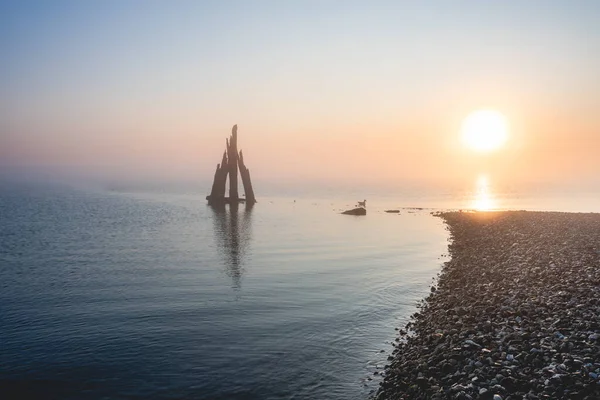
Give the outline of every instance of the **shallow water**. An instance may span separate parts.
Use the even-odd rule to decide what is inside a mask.
[[[337,212],[349,204],[330,200],[264,198],[253,208],[215,210],[207,206],[201,195],[121,193],[25,185],[4,185],[0,190],[0,308],[2,355],[0,359],[0,387],[3,391],[59,398],[110,398],[365,399],[378,386],[376,371],[382,371],[396,335],[394,328],[403,326],[442,265],[448,237],[441,220],[430,215],[428,210],[402,210],[401,215],[383,213],[385,201],[370,200],[368,217],[343,216]]]

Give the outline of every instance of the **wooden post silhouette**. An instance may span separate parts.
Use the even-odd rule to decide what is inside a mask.
[[[237,140],[237,125],[234,125],[232,129],[232,133],[228,142],[227,142],[227,152],[229,171],[229,196],[230,202],[237,202],[239,198],[238,191],[238,163]]]
[[[226,149],[223,155],[221,164],[217,164],[212,187],[211,194],[206,197],[210,205],[219,205],[228,203],[237,205],[240,202],[245,202],[252,206],[256,201],[250,178],[250,174],[244,163],[242,151],[237,152],[237,124],[232,127],[232,133],[229,139],[226,139]],[[241,175],[245,195],[245,199],[239,198],[238,187],[238,167]],[[229,197],[225,197],[227,178],[229,174]]]
[[[251,182],[249,169],[245,166],[243,158],[243,154],[240,149],[238,161],[240,172],[241,177],[244,189],[245,196],[247,204],[252,204],[256,203],[255,197]]]
[[[217,164],[217,166],[214,177],[211,193],[206,199],[209,200],[209,204],[223,203],[225,200],[226,182],[228,170],[228,162],[226,152],[224,152],[221,164]]]

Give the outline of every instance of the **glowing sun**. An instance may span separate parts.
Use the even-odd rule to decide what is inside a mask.
[[[473,112],[466,117],[462,125],[461,132],[463,142],[471,149],[481,152],[489,152],[501,148],[507,140],[508,132],[508,126],[506,118],[500,112],[493,110],[479,110]]]

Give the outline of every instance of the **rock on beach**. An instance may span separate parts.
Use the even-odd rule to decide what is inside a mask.
[[[543,212],[507,211],[470,213],[446,212],[438,214],[447,224],[451,237],[449,248],[451,259],[445,263],[434,291],[424,301],[407,326],[408,334],[400,337],[375,399],[600,399],[600,214]]]

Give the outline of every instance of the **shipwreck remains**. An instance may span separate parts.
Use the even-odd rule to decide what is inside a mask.
[[[223,154],[222,161],[217,166],[210,195],[206,197],[209,205],[236,204],[244,202],[248,205],[253,205],[256,201],[250,177],[250,171],[245,165],[242,151],[237,151],[237,124],[232,127],[232,133],[229,139],[226,139],[226,148]],[[240,174],[244,190],[245,198],[240,198],[238,191],[238,167]],[[229,175],[229,197],[225,197],[227,178]]]

